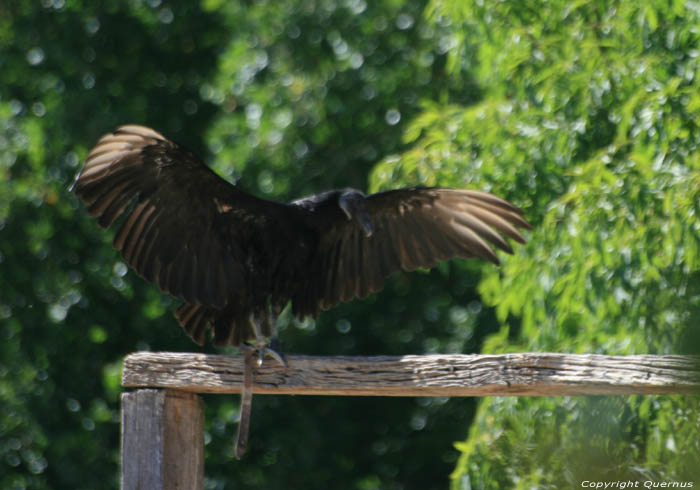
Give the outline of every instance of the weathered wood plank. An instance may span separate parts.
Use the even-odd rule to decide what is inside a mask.
[[[662,355],[613,356],[590,354],[583,355],[548,353],[518,353],[498,355],[421,355],[361,357],[285,355],[286,367],[269,360],[256,370],[254,394],[278,394],[396,396],[472,396],[505,395],[534,396],[634,394],[700,393],[700,356]],[[243,380],[243,357],[237,356],[179,353],[140,352],[129,355],[125,360],[122,381],[123,386],[171,388],[201,393],[239,393]]]
[[[172,390],[139,389],[135,391],[122,394],[122,407],[121,486],[122,490],[202,490],[204,473],[203,409],[201,400],[196,394]]]

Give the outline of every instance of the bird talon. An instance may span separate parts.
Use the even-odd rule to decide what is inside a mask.
[[[268,347],[266,343],[256,343],[258,342],[252,344],[244,343],[240,346],[242,351],[251,350],[255,353],[257,353],[257,367],[262,367],[263,364],[266,357],[272,358],[274,360],[282,367],[287,367],[287,364],[283,356],[272,348]]]
[[[281,354],[270,348],[265,346],[258,350],[259,354],[258,365],[261,366],[263,361],[264,357],[269,357],[273,359],[283,367],[287,367],[287,365],[283,358]]]

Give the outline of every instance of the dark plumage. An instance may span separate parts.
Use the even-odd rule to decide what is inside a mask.
[[[456,257],[478,257],[499,264],[492,246],[509,253],[513,251],[503,236],[525,243],[517,228],[530,228],[521,211],[506,201],[485,192],[442,188],[408,188],[367,195],[353,189],[333,190],[285,204],[257,198],[218,177],[193,154],[152,129],[129,124],[102,138],[91,152],[73,187],[75,192],[88,206],[88,211],[105,228],[124,215],[113,242],[127,263],[146,279],[155,282],[163,290],[185,301],[175,314],[186,331],[199,344],[204,343],[210,330],[216,345],[237,345],[255,337],[254,324],[260,325],[263,336],[270,336],[275,317],[290,300],[296,317],[317,316],[320,310],[382,289],[385,277],[395,271],[428,268]]]

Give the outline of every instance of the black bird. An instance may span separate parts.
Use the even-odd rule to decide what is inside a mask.
[[[164,291],[185,301],[175,313],[184,330],[201,346],[210,334],[215,344],[241,346],[252,340],[254,348],[265,352],[268,337],[274,336],[275,318],[290,301],[295,317],[314,316],[342,301],[362,298],[382,288],[385,277],[396,271],[432,267],[442,260],[477,257],[499,264],[492,246],[512,254],[512,249],[502,235],[524,244],[525,240],[517,228],[531,229],[519,208],[489,193],[472,190],[413,187],[371,194],[348,188],[328,191],[285,204],[257,198],[217,176],[192,153],[152,129],[128,124],[101,138],[90,154],[72,189],[87,204],[89,213],[105,228],[124,215],[113,245],[136,272]]]

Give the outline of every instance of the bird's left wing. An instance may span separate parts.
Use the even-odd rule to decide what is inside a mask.
[[[316,315],[320,309],[327,309],[339,302],[365,296],[382,288],[386,276],[398,270],[411,270],[434,267],[438,262],[460,257],[465,258],[478,257],[498,264],[499,260],[494,252],[493,247],[512,254],[512,250],[504,235],[522,244],[526,241],[517,228],[531,229],[521,210],[504,200],[487,192],[444,188],[407,188],[378,193],[366,197],[367,212],[373,231],[369,237],[356,220],[349,220],[340,213],[322,232],[311,275],[314,279],[298,292],[293,301],[296,312],[301,315]]]
[[[113,246],[120,250],[125,261],[147,280],[155,282],[162,290],[187,301],[213,307],[223,307],[231,293],[245,287],[243,265],[246,259],[236,235],[237,226],[254,220],[260,215],[265,216],[268,207],[282,207],[274,203],[255,198],[219,177],[190,152],[150,128],[128,124],[104,136],[89,154],[84,167],[73,185],[73,190],[88,206],[88,211],[105,228],[121,216],[125,218],[115,236]]]

